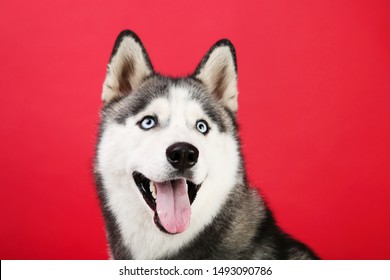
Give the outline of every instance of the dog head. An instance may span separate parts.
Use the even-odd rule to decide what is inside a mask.
[[[127,196],[129,205],[123,207],[138,207],[142,213],[147,213],[143,218],[152,220],[162,232],[171,234],[182,233],[189,227],[205,226],[218,211],[237,181],[237,175],[241,170],[240,151],[236,128],[237,92],[237,72],[235,51],[233,45],[227,40],[218,41],[206,54],[192,75],[180,78],[172,78],[161,75],[155,72],[145,49],[137,35],[130,31],[123,31],[117,38],[108,66],[102,94],[104,105],[102,111],[101,134],[97,150],[96,172],[100,173],[113,208],[115,201]]]

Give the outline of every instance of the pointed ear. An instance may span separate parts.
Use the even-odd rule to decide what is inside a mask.
[[[238,95],[237,80],[237,72],[236,55],[234,47],[230,41],[226,39],[223,39],[214,44],[204,57],[193,74],[194,77],[204,83],[210,92],[216,96],[218,100],[220,100],[224,106],[235,112],[237,111],[237,99]]]
[[[152,65],[143,45],[138,36],[134,32],[127,30],[120,32],[117,38],[108,64],[106,77],[103,86],[102,99],[106,104],[114,100],[117,100],[128,95],[139,87],[146,77],[154,73]]]

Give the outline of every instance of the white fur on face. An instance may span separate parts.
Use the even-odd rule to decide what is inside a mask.
[[[239,159],[238,145],[233,136],[226,133],[220,133],[216,124],[210,120],[196,101],[190,98],[186,88],[172,87],[169,98],[158,98],[151,102],[144,111],[135,116],[128,118],[125,125],[112,123],[107,125],[104,130],[98,150],[98,170],[102,176],[108,199],[108,204],[118,222],[124,242],[130,249],[132,256],[137,259],[155,259],[175,252],[194,238],[215,217],[234,185]],[[190,225],[186,231],[180,234],[172,235],[161,232],[156,226],[153,220],[154,213],[145,202],[132,177],[133,171],[138,171],[153,181],[164,181],[171,167],[166,158],[166,148],[177,142],[187,142],[195,146],[199,151],[198,163],[193,167],[194,177],[192,181],[196,184],[203,183],[191,207],[192,212]],[[159,125],[147,131],[140,129],[137,124],[146,115],[157,115]],[[204,135],[197,131],[195,125],[198,119],[205,119],[211,128],[208,134]]]

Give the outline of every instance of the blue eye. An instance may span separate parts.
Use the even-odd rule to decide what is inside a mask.
[[[205,135],[208,133],[209,129],[208,123],[204,120],[198,120],[196,124],[196,127],[198,131]]]
[[[139,123],[140,128],[144,130],[148,130],[156,126],[157,122],[155,118],[156,117],[151,116],[147,116],[143,118]]]

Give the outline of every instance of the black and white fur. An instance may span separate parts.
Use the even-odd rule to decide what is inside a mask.
[[[130,31],[123,31],[117,38],[108,67],[102,94],[104,105],[102,109],[94,172],[105,223],[111,257],[115,259],[317,259],[316,255],[307,247],[281,231],[275,223],[272,214],[256,191],[249,186],[245,172],[236,123],[237,101],[237,70],[235,50],[231,42],[225,39],[217,42],[204,57],[192,75],[180,78],[165,77],[155,72],[143,45],[136,34]],[[175,234],[168,233],[153,220],[157,214],[148,204],[136,181],[135,172],[141,174],[152,183],[179,179],[185,181],[189,192],[190,181],[196,186],[200,186],[191,205],[191,216],[188,228],[183,232]],[[176,143],[189,143],[200,152],[195,164],[189,168],[177,169],[167,159],[167,148]],[[153,116],[156,126],[146,130],[139,125],[146,116]],[[200,119],[209,125],[209,129],[205,135],[196,127]]]

